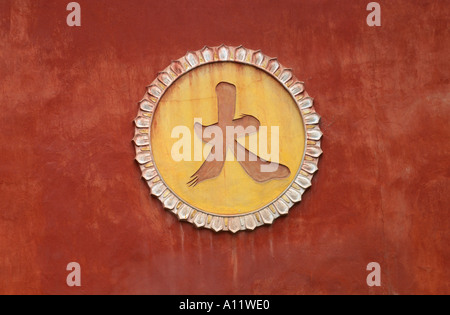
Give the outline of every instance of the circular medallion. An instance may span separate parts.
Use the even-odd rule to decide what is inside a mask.
[[[296,79],[290,69],[285,68],[274,58],[269,58],[259,51],[222,45],[218,47],[206,47],[196,52],[189,52],[162,71],[148,88],[143,100],[139,103],[140,110],[136,121],[136,133],[134,139],[136,146],[136,158],[153,195],[160,199],[165,208],[177,215],[179,219],[217,231],[229,231],[252,230],[264,224],[270,224],[281,215],[286,215],[293,204],[300,201],[303,193],[311,184],[312,175],[317,171],[318,158],[321,154],[320,141],[322,134],[318,126],[320,118],[313,108],[313,101],[304,90],[304,84]]]

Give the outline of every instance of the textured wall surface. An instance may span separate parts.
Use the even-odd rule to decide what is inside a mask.
[[[263,0],[243,1],[169,0],[160,1],[78,0],[82,8],[82,28],[71,28],[66,25],[66,0],[0,0],[0,293],[79,293],[294,294],[312,293],[325,294],[348,293],[379,294],[450,293],[448,262],[450,258],[449,216],[450,192],[449,144],[450,136],[449,47],[449,2],[424,0],[382,1],[382,28],[369,28],[366,23],[368,1],[354,0],[281,1]],[[188,51],[221,44],[246,46],[276,57],[306,83],[308,93],[315,98],[317,111],[322,115],[323,155],[311,189],[304,194],[303,201],[271,226],[236,235],[214,233],[208,230],[198,230],[165,212],[157,199],[149,198],[149,191],[134,160],[133,137],[137,103],[158,72]],[[66,284],[66,265],[73,260],[82,265],[82,288],[69,288]],[[373,260],[382,265],[382,288],[369,288],[366,284],[366,265]]]

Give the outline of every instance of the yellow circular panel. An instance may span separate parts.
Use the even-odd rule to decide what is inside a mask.
[[[303,121],[298,106],[288,91],[270,75],[255,67],[242,64],[225,62],[227,63],[211,63],[195,68],[177,79],[165,92],[160,100],[153,117],[151,127],[151,144],[154,163],[161,178],[172,192],[192,207],[211,214],[223,216],[230,216],[247,214],[261,209],[280,197],[294,180],[301,165],[305,149],[305,135]],[[207,147],[194,132],[194,122],[201,118],[203,126],[218,123],[218,111],[216,87],[220,82],[228,82],[236,87],[235,119],[245,115],[252,115],[260,121],[260,125],[268,127],[268,152],[271,153],[271,126],[279,126],[279,162],[289,168],[291,174],[285,178],[259,182],[254,180],[235,159],[232,153],[228,151],[226,160],[220,173],[217,177],[203,181],[191,187],[187,184],[191,178],[202,165],[205,159],[194,161],[194,146]],[[190,130],[192,161],[174,161],[171,154],[173,146],[180,138],[172,138],[172,130],[178,126],[185,126]],[[238,141],[249,149],[249,138],[262,136],[259,132]],[[259,150],[258,155],[262,158],[270,161],[270,156]]]

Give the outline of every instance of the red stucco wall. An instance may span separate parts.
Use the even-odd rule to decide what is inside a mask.
[[[368,0],[274,1],[270,0],[236,1],[158,1],[78,0],[82,8],[82,28],[71,28],[66,25],[66,0],[0,0],[0,293],[137,293],[240,294],[363,293],[378,294],[449,293],[449,176],[449,1],[379,1],[382,8],[382,28],[369,28],[366,23]],[[152,198],[135,162],[132,142],[137,102],[157,73],[187,51],[222,43],[246,46],[276,57],[307,83],[307,91],[315,98],[317,111],[322,115],[323,155],[312,187],[287,217],[251,233],[217,234],[179,222]],[[73,260],[82,265],[82,288],[69,288],[66,284],[66,265]],[[366,265],[374,260],[382,266],[382,288],[368,288]]]

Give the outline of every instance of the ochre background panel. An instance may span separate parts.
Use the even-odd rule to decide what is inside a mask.
[[[450,293],[449,280],[449,137],[449,22],[450,8],[448,1],[379,1],[382,8],[382,27],[369,28],[366,23],[368,0],[265,1],[211,1],[197,0],[157,1],[79,0],[82,10],[82,27],[72,29],[66,25],[68,0],[0,0],[0,293],[77,294],[105,293],[196,294],[319,294],[358,293],[369,294]],[[323,155],[311,189],[303,195],[303,201],[271,226],[235,235],[196,229],[164,211],[158,200],[149,197],[149,191],[134,160],[133,138],[137,103],[158,72],[188,51],[222,43],[262,50],[267,55],[277,57],[283,65],[293,68],[296,76],[305,81],[308,93],[315,98],[316,109],[322,115]],[[82,265],[82,288],[69,288],[66,284],[66,265],[74,260]],[[382,265],[382,288],[368,288],[366,265],[374,260]]]

